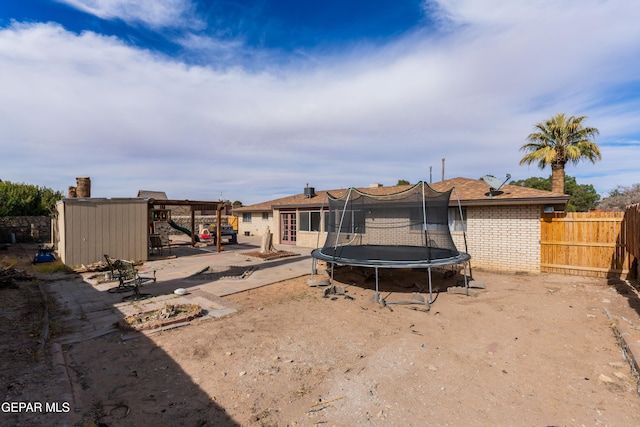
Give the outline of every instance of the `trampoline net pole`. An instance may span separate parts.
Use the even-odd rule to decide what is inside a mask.
[[[350,188],[346,196],[345,201],[341,215],[338,230],[336,234],[334,249],[334,256],[339,243],[339,238],[342,231],[342,229],[344,218],[351,195],[351,193],[352,189]]]
[[[431,260],[431,249],[430,244],[429,233],[427,225],[427,212],[425,192],[425,184],[423,181],[422,186],[422,202],[423,218],[423,222],[422,227],[424,231],[425,244],[427,251],[427,260]]]
[[[463,215],[462,207],[461,206],[460,199],[455,186],[454,185],[453,190],[454,194],[455,193],[462,225],[463,236],[464,248],[464,252],[466,253],[470,252],[468,250],[466,232],[466,219]],[[466,271],[466,267],[467,263],[465,263],[465,284],[467,288],[467,295],[468,293],[467,276]],[[470,261],[468,261],[469,267],[469,275],[472,279],[472,274],[471,265]]]
[[[325,203],[327,200],[328,196],[325,195],[325,197],[321,206],[320,213],[320,219],[321,223],[323,222],[324,218],[324,211]],[[319,245],[321,231],[322,227],[319,226],[318,229],[316,245],[316,249],[317,248],[321,247]],[[325,230],[328,225],[329,224],[324,224]]]

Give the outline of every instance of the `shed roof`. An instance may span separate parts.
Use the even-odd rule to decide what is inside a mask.
[[[138,193],[138,197],[143,198],[161,200],[159,199],[164,199],[164,200],[168,199],[168,198],[165,192],[159,191],[139,190]]]
[[[451,203],[456,205],[459,198],[462,206],[519,205],[548,205],[565,206],[570,196],[548,191],[506,184],[501,189],[502,194],[489,196],[489,187],[484,181],[480,180],[459,177],[429,184],[430,187],[437,191],[447,191],[455,187]],[[234,213],[270,211],[274,209],[314,207],[319,207],[326,203],[328,193],[335,197],[341,197],[348,189],[330,190],[316,191],[314,197],[308,197],[303,193],[285,197],[248,206],[233,209]],[[409,188],[413,185],[398,185],[396,186],[367,187],[357,188],[362,192],[374,195],[380,195],[396,193]]]

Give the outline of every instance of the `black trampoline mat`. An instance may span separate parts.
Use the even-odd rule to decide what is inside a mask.
[[[410,267],[423,267],[449,265],[464,262],[471,258],[468,254],[448,249],[429,247],[407,246],[363,245],[347,245],[349,246],[326,247],[312,251],[312,257],[337,264],[365,266],[379,266],[395,268]]]

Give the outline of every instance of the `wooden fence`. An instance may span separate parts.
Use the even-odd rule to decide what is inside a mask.
[[[631,257],[635,258],[635,263],[632,259],[631,263],[632,267],[636,272],[632,271],[632,277],[635,272],[635,279],[640,279],[640,270],[638,267],[638,260],[640,260],[640,204],[636,204],[627,207],[624,219],[626,226],[626,236],[627,250]]]
[[[630,216],[635,215],[635,222],[639,217],[637,209],[634,214],[628,214],[624,212],[557,213],[545,214],[541,217],[541,271],[556,273],[600,277],[618,277],[626,279],[636,275],[633,268],[634,260],[638,255],[638,251],[630,253],[627,242],[635,239],[637,245],[637,221],[634,232],[633,225],[629,231]]]

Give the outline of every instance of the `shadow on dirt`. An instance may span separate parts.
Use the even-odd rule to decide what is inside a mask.
[[[94,290],[92,286],[83,282],[76,273],[59,276],[55,282],[56,292],[52,293],[48,288],[55,283],[42,280],[19,282],[16,286],[0,288],[0,310],[3,320],[1,328],[2,336],[14,338],[2,340],[2,359],[5,402],[32,403],[31,410],[1,411],[0,420],[1,425],[89,425],[94,426],[145,425],[232,426],[238,425],[174,360],[165,350],[155,344],[152,338],[137,332],[114,331],[95,338],[90,332],[82,331],[79,335],[77,326],[93,317],[104,315],[105,299],[111,298],[115,302],[120,302],[120,296]],[[17,245],[11,254],[12,263],[30,264],[36,245]],[[40,345],[45,349],[41,358],[32,356]],[[81,296],[76,290],[83,286]],[[68,343],[70,336],[74,336],[72,343]],[[44,292],[38,292],[38,283]]]
[[[428,269],[379,269],[378,287],[381,293],[399,294],[404,298],[408,294],[416,292],[429,292]],[[375,268],[344,266],[336,266],[334,270],[334,280],[344,284],[348,284],[375,291],[376,285]],[[432,273],[432,292],[446,292],[449,287],[464,286],[464,277],[458,269],[452,268],[433,268]]]

